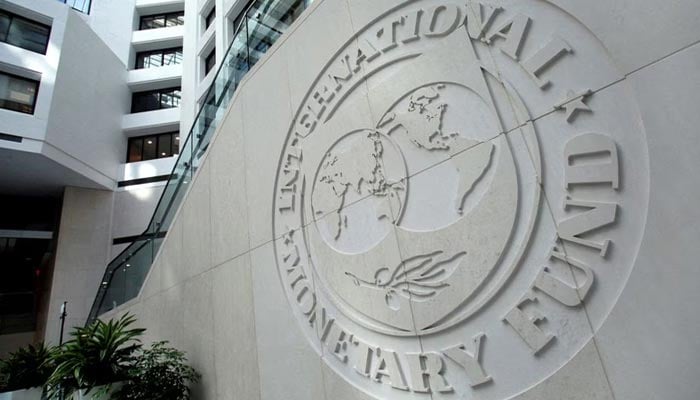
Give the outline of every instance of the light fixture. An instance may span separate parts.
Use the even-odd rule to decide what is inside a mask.
[[[147,144],[150,144],[148,145],[153,144],[153,141],[149,140],[147,140]]]
[[[166,156],[166,153],[164,152],[161,153],[162,156]]]

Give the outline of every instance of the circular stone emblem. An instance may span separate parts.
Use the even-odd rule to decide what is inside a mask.
[[[280,158],[273,211],[276,255],[281,282],[304,333],[328,365],[356,387],[378,398],[451,398],[507,399],[542,381],[566,364],[588,343],[607,317],[631,272],[646,218],[648,165],[644,134],[636,123],[638,112],[622,84],[608,85],[621,77],[597,39],[568,13],[543,1],[516,2],[410,2],[385,14],[355,35],[324,67],[297,112]],[[626,218],[617,217],[622,207]]]

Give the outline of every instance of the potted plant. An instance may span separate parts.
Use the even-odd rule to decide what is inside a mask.
[[[15,352],[11,353],[7,359],[0,361],[0,392],[19,391],[23,391],[26,398],[34,397],[37,398],[41,395],[41,389],[46,383],[48,379],[55,367],[55,363],[53,358],[56,352],[56,348],[41,343],[35,346],[31,345],[21,348]],[[13,398],[21,397],[18,392]]]
[[[130,379],[113,395],[112,399],[127,400],[188,400],[190,396],[189,384],[197,382],[201,376],[193,368],[187,365],[187,360],[184,353],[176,349],[167,346],[168,342],[163,341],[154,343],[147,349],[139,348],[136,361],[129,370]]]
[[[136,355],[141,346],[140,337],[145,330],[131,327],[135,320],[133,316],[127,314],[117,320],[112,320],[105,322],[98,320],[84,327],[76,327],[71,334],[72,339],[66,342],[55,355],[56,366],[47,383],[47,393],[50,398],[63,398],[68,399],[75,394],[79,399],[92,393],[93,398],[100,398],[109,393],[113,384],[127,380],[129,376],[129,370],[136,360]]]

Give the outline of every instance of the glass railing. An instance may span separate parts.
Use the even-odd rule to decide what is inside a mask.
[[[88,14],[90,13],[91,2],[93,2],[90,0],[57,0],[63,3],[68,5],[74,9],[83,13]]]
[[[148,226],[138,240],[132,243],[113,260],[108,265],[89,315],[88,322],[94,321],[98,316],[136,297],[154,260],[164,236],[171,224],[175,213],[181,203],[194,175],[201,164],[213,134],[228,106],[236,89],[244,76],[313,0],[256,0],[249,5],[239,19],[233,39],[226,53],[186,139],[182,142],[178,159]]]

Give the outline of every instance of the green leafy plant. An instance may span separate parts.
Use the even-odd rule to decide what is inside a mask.
[[[0,392],[20,390],[44,386],[55,367],[54,357],[57,351],[55,347],[46,346],[43,342],[35,346],[31,345],[21,348],[15,352],[11,353],[7,359],[0,361]]]
[[[128,314],[116,320],[105,322],[98,320],[85,327],[76,327],[71,334],[72,339],[65,343],[56,354],[56,368],[49,378],[47,384],[47,393],[50,398],[58,398],[62,390],[66,399],[79,390],[85,390],[87,394],[96,387],[102,387],[98,395],[106,393],[112,383],[124,381],[129,378],[129,370],[136,361],[136,355],[141,346],[140,337],[145,330],[131,327],[136,318]]]
[[[168,341],[155,342],[149,349],[140,349],[136,362],[130,370],[131,377],[113,397],[113,399],[124,400],[186,400],[190,398],[189,384],[197,382],[201,376],[194,369],[187,364],[187,360],[184,353],[176,349],[167,346]]]

